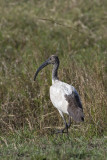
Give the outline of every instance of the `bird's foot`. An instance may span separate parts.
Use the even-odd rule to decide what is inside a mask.
[[[59,133],[63,134],[64,133],[68,133],[68,132],[63,130],[62,128],[61,130],[57,130],[53,133],[55,134],[59,134]]]
[[[69,128],[67,124],[66,125],[63,129],[59,130],[57,130],[56,129],[55,134],[62,133],[60,134],[67,133],[68,135],[68,128]],[[65,130],[66,130],[66,131],[65,132]]]

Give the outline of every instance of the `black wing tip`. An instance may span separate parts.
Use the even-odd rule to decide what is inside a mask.
[[[84,117],[81,117],[81,119],[84,123]]]

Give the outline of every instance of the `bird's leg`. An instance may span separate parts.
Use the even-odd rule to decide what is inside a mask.
[[[68,135],[68,124],[66,123],[64,128],[60,130],[57,130],[56,133],[67,133]],[[65,132],[65,130],[66,130],[66,131]]]
[[[69,118],[68,125],[66,122],[63,115],[63,119],[65,124],[65,128],[63,129],[62,130],[63,133],[65,133],[64,131],[66,128],[67,132],[66,133],[68,133],[68,129],[70,128],[71,124],[71,116],[69,114]]]
[[[61,130],[62,133],[68,133],[68,125],[69,124],[65,123],[65,127],[62,129]],[[66,132],[63,131],[67,130],[66,131]]]
[[[69,129],[71,125],[71,116],[69,115],[68,127]]]
[[[62,112],[59,110],[58,110],[60,114],[63,119],[65,126],[63,129],[57,131],[57,133],[68,133],[68,127],[69,129],[68,125],[69,124],[67,124]],[[66,131],[66,132],[63,131],[67,130]]]

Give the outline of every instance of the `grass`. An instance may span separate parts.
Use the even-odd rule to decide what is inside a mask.
[[[11,159],[28,159],[41,159],[88,159],[106,159],[106,140],[107,130],[106,126],[107,122],[107,102],[106,98],[107,82],[107,67],[106,63],[107,59],[107,4],[106,0],[93,0],[92,2],[82,0],[76,1],[63,0],[61,1],[53,0],[55,1],[41,1],[34,0],[30,1],[26,0],[19,1],[13,0],[0,0],[0,80],[0,127],[1,147],[0,152],[2,159],[7,157]],[[47,59],[51,54],[57,54],[60,60],[59,79],[73,85],[78,91],[81,97],[85,116],[85,122],[77,125],[73,120],[71,129],[69,131],[69,137],[65,136],[56,136],[49,134],[56,128],[61,128],[63,125],[62,119],[56,109],[51,104],[49,96],[49,87],[51,84],[51,76],[52,66],[49,66],[42,71],[35,82],[33,80],[34,75],[39,65]]]
[[[90,139],[87,139],[87,138],[83,136],[74,138],[75,137],[70,136],[62,135],[44,136],[40,137],[37,136],[33,130],[33,132],[29,132],[29,131],[25,129],[24,131],[17,131],[14,135],[10,134],[8,137],[1,137],[1,146],[0,155],[3,160],[7,159],[12,160],[21,160],[27,159],[36,160],[55,160],[59,159],[62,160],[66,160],[71,159],[69,160],[80,159],[84,159],[89,160],[87,159],[93,160],[95,159],[102,160],[100,159],[105,160],[107,156],[107,144],[106,146],[107,141],[107,137],[98,138],[94,137]]]

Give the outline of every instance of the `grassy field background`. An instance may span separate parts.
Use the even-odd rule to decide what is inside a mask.
[[[95,0],[91,1],[85,0],[65,0],[58,1],[38,0],[18,0],[0,0],[0,143],[1,147],[0,152],[1,159],[59,159],[63,160],[70,159],[107,159],[107,142],[107,96],[106,92],[107,90],[107,0]],[[53,107],[49,97],[49,87],[51,84],[51,76],[52,66],[49,66],[42,71],[41,71],[35,83],[33,80],[34,75],[39,65],[47,59],[51,54],[57,54],[60,60],[59,79],[74,86],[80,94],[83,105],[85,117],[85,122],[77,125],[73,120],[71,128],[69,131],[69,136],[65,135],[51,135],[55,128],[63,128],[63,122],[57,110]]]

